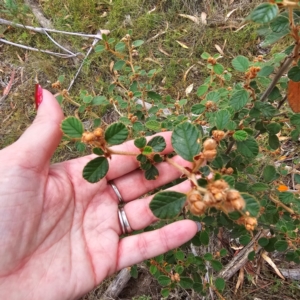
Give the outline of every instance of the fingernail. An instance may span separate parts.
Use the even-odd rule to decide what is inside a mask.
[[[197,232],[200,232],[202,230],[202,226],[200,222],[195,221],[195,222],[197,226]]]
[[[38,84],[36,84],[35,87],[35,107],[37,111],[39,106],[42,103],[43,99],[43,91],[42,87]]]

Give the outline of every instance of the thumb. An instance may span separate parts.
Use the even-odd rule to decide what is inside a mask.
[[[48,91],[43,89],[39,86],[40,96],[38,100],[38,108],[37,115],[33,123],[23,134],[15,144],[18,148],[20,153],[20,157],[27,167],[32,168],[38,171],[42,171],[45,167],[45,163],[48,165],[51,158],[61,139],[62,133],[60,127],[61,122],[64,116],[59,104],[53,95]]]

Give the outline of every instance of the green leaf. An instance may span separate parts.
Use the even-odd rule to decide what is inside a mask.
[[[121,60],[117,61],[114,65],[113,70],[118,71],[120,70],[125,66],[126,62],[124,60]]]
[[[289,20],[287,16],[279,15],[279,16],[272,20],[272,22],[270,24],[270,28],[271,28],[273,32],[279,33],[281,32],[289,29]]]
[[[284,203],[285,204],[290,204],[294,202],[295,200],[294,194],[290,192],[280,192],[278,195],[280,201]]]
[[[198,103],[200,104],[196,104],[191,107],[191,112],[196,115],[199,115],[203,113],[206,109],[206,107],[202,104]]]
[[[237,141],[243,141],[247,139],[248,137],[248,135],[246,131],[242,130],[240,130],[236,131],[233,135],[233,138]]]
[[[121,52],[125,51],[126,47],[126,44],[122,42],[118,42],[115,46],[115,51],[120,52]]]
[[[203,245],[208,245],[209,243],[209,235],[207,231],[205,230],[203,231],[201,231],[200,236],[200,240]]]
[[[228,110],[224,109],[223,110],[219,110],[215,115],[215,122],[218,130],[226,129],[226,126],[230,120],[231,115],[230,114]]]
[[[152,147],[153,151],[156,152],[161,152],[166,148],[166,144],[165,139],[161,136],[157,136],[153,138],[152,138],[148,143],[147,145]]]
[[[277,6],[276,4],[266,3],[262,3],[255,8],[250,15],[250,19],[254,22],[262,24],[270,22],[270,21],[276,17],[279,11]]]
[[[93,100],[93,96],[89,95],[83,97],[83,102],[85,103],[89,103]]]
[[[137,265],[132,265],[134,266],[131,266],[130,270],[130,274],[133,278],[137,279],[138,277],[138,272]]]
[[[142,153],[144,155],[148,155],[153,153],[153,151],[152,147],[148,146],[145,146]]]
[[[283,252],[287,250],[288,248],[288,243],[284,240],[281,240],[277,241],[274,245],[275,249],[280,252]]]
[[[208,53],[206,52],[204,52],[201,54],[201,58],[203,59],[207,59],[212,56]]]
[[[225,288],[225,280],[222,278],[217,278],[215,281],[215,286],[219,292],[223,292],[223,291]]]
[[[295,66],[291,68],[288,72],[288,78],[295,82],[299,82],[300,80],[300,68],[297,66]]]
[[[84,152],[86,149],[86,145],[83,143],[78,141],[74,144],[76,145],[76,150],[80,152]]]
[[[94,50],[96,53],[100,53],[104,51],[105,50],[105,46],[103,45],[97,45],[94,49]]]
[[[153,120],[149,120],[151,121],[147,121],[145,124],[146,127],[151,130],[156,131],[160,131],[161,127],[161,123],[157,122],[159,121]]]
[[[194,283],[192,279],[188,277],[180,277],[179,285],[183,288],[185,289],[189,289],[192,288]]]
[[[248,58],[240,55],[238,56],[232,60],[232,66],[233,66],[235,70],[242,72],[246,72],[249,67],[249,62]]]
[[[103,157],[99,157],[97,158],[92,160],[84,167],[83,172],[83,178],[87,180],[87,181],[91,183],[95,183],[102,179],[107,174],[109,167],[108,161],[107,158]]]
[[[132,46],[136,48],[141,46],[144,42],[143,40],[135,40],[132,44]]]
[[[244,235],[240,237],[239,236],[239,240],[240,244],[245,246],[251,241],[251,237],[248,235]]]
[[[159,174],[159,172],[157,168],[153,165],[151,165],[151,167],[147,170],[145,172],[145,178],[148,180],[156,180],[158,178]]]
[[[246,193],[241,193],[242,198],[245,200],[246,205],[244,211],[249,213],[252,217],[256,217],[258,214],[260,210],[260,206],[257,200],[253,196]]]
[[[274,166],[269,165],[265,167],[263,171],[263,177],[266,182],[270,182],[276,179],[276,170]]]
[[[183,158],[188,161],[193,162],[193,157],[198,154],[199,154],[200,150],[200,143],[199,145],[200,134],[198,130],[195,126],[188,122],[187,122],[177,125],[172,133],[171,142],[173,147],[176,152]]]
[[[162,289],[161,292],[162,297],[167,298],[169,296],[170,292],[170,291],[167,287],[166,289]]]
[[[267,184],[261,183],[254,183],[256,184],[251,185],[251,190],[255,192],[261,192],[269,189],[269,186]]]
[[[63,83],[65,79],[65,76],[64,75],[60,75],[58,78],[58,81],[61,83]]]
[[[248,255],[248,260],[253,261],[255,258],[255,251],[251,251]]]
[[[59,104],[61,105],[63,101],[63,96],[60,94],[59,94],[55,97]]]
[[[200,97],[204,95],[208,90],[209,86],[207,85],[201,85],[197,90],[197,96]]]
[[[162,100],[161,94],[160,96],[159,94],[152,91],[148,91],[147,94],[150,99],[159,101]]]
[[[213,65],[213,70],[216,74],[221,75],[224,71],[224,67],[220,64],[216,63],[218,64]]]
[[[117,145],[123,143],[127,138],[129,133],[127,128],[126,127],[123,123],[114,123],[107,128],[105,132],[105,140],[108,144],[113,145]]]
[[[83,125],[80,120],[74,117],[69,117],[62,121],[61,128],[64,134],[68,136],[70,138],[81,138],[84,131],[84,129]]]
[[[149,269],[149,270],[151,274],[151,275],[155,275],[156,272],[157,274],[158,268],[157,270],[157,266],[153,265],[151,265]]]
[[[299,113],[297,114],[292,115],[291,119],[290,117],[291,124],[297,127],[300,127],[300,115]]]
[[[213,255],[210,253],[205,253],[203,256],[204,259],[208,261],[214,260],[213,259]]]
[[[242,89],[235,92],[232,96],[230,100],[230,104],[235,111],[237,111],[244,107],[247,103],[249,98],[249,94],[246,90]]]
[[[160,275],[157,279],[159,284],[162,286],[166,286],[170,284],[171,284],[171,280],[168,276],[164,275]]]
[[[156,163],[159,163],[163,161],[164,159],[161,155],[157,154],[156,153],[153,157],[153,161]]]
[[[202,293],[203,291],[203,284],[199,282],[195,282],[193,285],[192,289],[197,293]]]
[[[232,176],[227,175],[223,175],[222,178],[223,179],[227,182],[229,186],[233,188],[235,185],[235,178]]]
[[[237,151],[244,156],[248,158],[253,158],[257,156],[259,152],[259,147],[255,139],[251,138],[247,139],[249,140],[241,141],[237,141]]]
[[[100,156],[103,155],[104,155],[104,151],[102,149],[98,148],[93,148],[93,153]]]
[[[183,261],[185,257],[185,256],[184,252],[183,252],[179,250],[175,252],[175,258],[178,260]]]
[[[223,248],[223,249],[220,250],[220,256],[223,257],[227,256],[228,252],[227,250]]]
[[[105,96],[97,96],[93,98],[91,104],[94,105],[108,105],[109,103],[109,102]]]
[[[212,267],[215,271],[219,272],[223,267],[222,263],[216,260],[211,260],[210,263]]]
[[[152,212],[157,218],[164,219],[168,219],[176,217],[181,211],[186,201],[186,195],[184,194],[172,191],[167,191],[169,192],[160,192],[155,195],[150,203],[150,208]]]
[[[269,138],[269,146],[273,149],[275,150],[279,148],[280,147],[280,143],[278,138],[277,135],[271,135],[270,133]]]
[[[271,123],[267,125],[266,128],[269,133],[273,135],[274,135],[280,132],[281,128],[281,125],[278,123]]]
[[[258,244],[262,247],[264,247],[269,243],[269,239],[268,239],[264,237],[263,237],[258,240]]]
[[[300,174],[296,174],[295,173],[294,178],[296,184],[300,184]]]
[[[146,146],[147,142],[146,138],[145,137],[141,137],[134,140],[134,145],[138,148],[144,148]]]
[[[274,69],[274,67],[272,66],[264,66],[257,74],[257,76],[262,77],[267,77],[273,73]]]

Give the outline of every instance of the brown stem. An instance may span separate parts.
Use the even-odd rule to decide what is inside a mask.
[[[134,156],[138,156],[140,153],[129,152],[123,151],[114,150],[110,148],[106,147],[108,148],[106,148],[110,154],[121,155]]]
[[[277,205],[283,208],[288,212],[291,214],[295,214],[294,210],[292,210],[292,209],[288,207],[284,204],[278,200],[276,199],[271,195],[269,195],[270,200]]]

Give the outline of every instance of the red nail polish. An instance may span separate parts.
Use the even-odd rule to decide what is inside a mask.
[[[43,99],[43,91],[42,87],[38,84],[36,84],[35,87],[35,106],[37,111],[39,106],[42,103]]]

